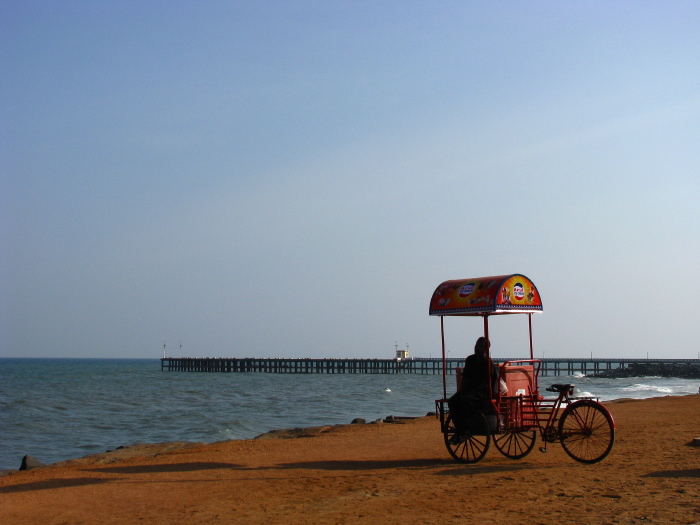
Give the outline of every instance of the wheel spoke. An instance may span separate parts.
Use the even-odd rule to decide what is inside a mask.
[[[466,463],[475,463],[479,461],[484,457],[490,446],[490,435],[470,435],[462,442],[458,444],[452,444],[451,441],[455,434],[456,430],[449,416],[446,422],[446,431],[444,435],[444,439],[449,452],[455,460]],[[485,417],[481,415],[484,424],[486,421]]]
[[[531,431],[523,432],[509,432],[494,437],[494,442],[497,448],[502,454],[511,459],[520,459],[528,454],[534,448],[536,437],[536,433]]]
[[[588,400],[572,403],[565,411],[561,419],[559,427],[560,440],[567,454],[577,461],[588,463],[594,463],[606,457],[612,448],[614,441],[614,427],[611,416],[601,404]]]

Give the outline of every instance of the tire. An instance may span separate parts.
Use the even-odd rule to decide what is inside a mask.
[[[571,404],[565,409],[559,424],[559,438],[562,445],[567,454],[576,461],[589,464],[599,462],[609,454],[614,444],[615,430],[612,417],[606,408],[598,402],[590,400],[580,400]]]
[[[503,434],[494,435],[493,440],[496,447],[502,454],[510,459],[516,460],[524,457],[532,451],[535,445],[537,435],[536,431],[525,431],[521,432],[507,432]]]
[[[481,460],[486,454],[490,446],[491,437],[487,430],[484,434],[469,434],[465,440],[457,445],[453,445],[450,441],[457,432],[452,422],[451,416],[448,416],[446,423],[446,430],[444,434],[444,440],[450,454],[456,461],[464,463],[475,463]],[[481,429],[488,429],[487,421],[484,415],[479,412],[478,419],[478,424],[483,425]]]

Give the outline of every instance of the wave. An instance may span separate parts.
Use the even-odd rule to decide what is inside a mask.
[[[621,388],[621,390],[632,392],[636,391],[639,392],[653,392],[666,393],[670,394],[673,393],[673,389],[665,386],[646,384],[634,384],[629,386]]]

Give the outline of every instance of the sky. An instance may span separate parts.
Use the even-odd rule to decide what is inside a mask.
[[[700,358],[696,319],[700,234],[700,3],[692,1],[294,1],[0,1],[0,357],[157,358],[167,356],[392,358],[397,345],[415,357],[440,356],[440,320],[427,314],[432,292],[444,280],[522,273],[537,285],[545,310],[533,318],[535,357]],[[524,357],[528,350],[527,317],[514,315],[490,318],[493,356]],[[445,318],[448,356],[468,355],[483,327],[479,318]]]

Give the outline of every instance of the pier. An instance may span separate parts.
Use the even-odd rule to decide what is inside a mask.
[[[186,372],[217,372],[306,373],[344,374],[348,373],[365,374],[398,374],[402,373],[423,374],[442,374],[442,358],[374,359],[310,358],[219,358],[163,357],[161,361],[161,371]],[[632,359],[612,358],[608,359],[586,358],[545,358],[541,360],[540,376],[580,374],[587,375],[627,367],[633,363],[652,363],[675,364],[681,363],[698,364],[699,359]],[[456,368],[463,366],[465,359],[448,358],[446,362],[446,371],[449,375],[455,373]],[[493,358],[496,363],[516,359],[502,358]]]

